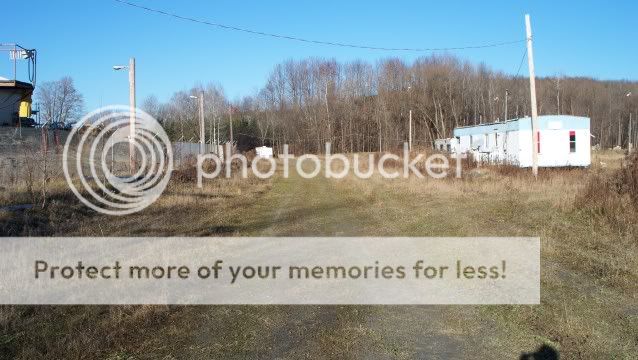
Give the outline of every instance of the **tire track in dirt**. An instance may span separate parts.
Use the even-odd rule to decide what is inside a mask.
[[[481,319],[477,307],[443,306],[266,306],[242,307],[247,312],[258,308],[277,315],[277,320],[267,326],[260,324],[255,332],[260,334],[241,352],[251,358],[372,358],[376,359],[417,358],[439,359],[456,358],[486,358],[517,357],[518,352],[495,347],[493,339],[505,337],[493,321]],[[242,225],[241,235],[254,236],[337,236],[341,235],[358,236],[372,235],[359,226],[359,217],[365,216],[366,203],[352,204],[358,195],[348,188],[338,186],[338,182],[320,177],[313,179],[304,179],[292,173],[289,179],[275,178],[271,191],[255,203],[247,212],[254,215]],[[194,344],[193,348],[205,349],[209,341],[217,341],[213,324],[201,324],[200,328],[207,328],[205,335],[197,337],[198,344]],[[204,357],[216,355],[204,352]],[[214,307],[216,312],[221,307]]]

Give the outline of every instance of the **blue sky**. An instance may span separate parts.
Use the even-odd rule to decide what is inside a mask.
[[[583,1],[571,3],[556,1],[453,1],[444,2],[408,1],[263,1],[129,0],[136,3],[190,17],[267,32],[319,40],[352,43],[383,47],[453,47],[525,39],[524,14],[531,13],[535,42],[535,58],[538,75],[565,74],[610,79],[638,80],[638,4],[634,1],[615,2]],[[168,99],[173,92],[189,88],[197,83],[217,82],[222,85],[231,99],[250,94],[262,86],[274,64],[285,60],[315,56],[347,61],[359,58],[372,62],[386,57],[397,56],[409,61],[427,53],[390,52],[331,47],[270,38],[215,28],[149,13],[109,0],[34,0],[8,2],[2,5],[3,22],[0,42],[14,42],[38,50],[38,83],[70,75],[84,96],[87,111],[108,104],[124,104],[128,102],[128,89],[126,72],[113,72],[112,65],[127,63],[129,56],[136,56],[138,100],[154,94],[162,101]],[[524,43],[495,48],[451,52],[474,63],[483,62],[497,70],[515,74],[524,51]],[[6,76],[8,59],[0,60],[0,76]]]

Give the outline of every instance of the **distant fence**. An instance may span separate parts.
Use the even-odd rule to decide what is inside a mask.
[[[173,150],[173,155],[175,167],[179,167],[188,162],[189,161],[195,160],[200,151],[200,144],[191,142],[172,142]],[[223,157],[223,149],[220,149],[221,145],[213,144],[205,144],[204,149],[204,153],[213,153]]]
[[[30,128],[0,127],[0,186],[24,184],[26,179],[31,182],[41,181],[43,176],[52,179],[61,175],[61,159],[62,149],[69,133],[68,131],[55,131],[51,130],[45,131],[41,129]],[[43,136],[48,140],[48,150],[45,154],[42,150]]]
[[[39,128],[28,128],[0,127],[0,190],[4,187],[40,182],[45,178],[52,180],[63,178],[62,161],[63,148],[70,132],[66,130],[43,130]],[[103,140],[97,146],[94,162],[100,165],[102,149],[107,149],[104,158],[107,167],[113,174],[129,174],[129,147],[127,143],[110,144]],[[199,153],[199,143],[193,142],[172,142],[174,169],[185,165],[194,164]],[[82,168],[85,173],[90,173],[89,149],[92,141],[90,137],[85,144],[81,156],[87,160],[83,162]],[[223,147],[215,144],[205,144],[205,153],[214,153],[223,158]],[[75,151],[78,145],[78,138],[74,138],[71,145],[73,151],[70,155],[70,159],[75,159]],[[74,167],[69,168],[74,173]],[[43,149],[46,143],[46,151]]]
[[[71,131],[65,130],[44,130],[40,128],[26,128],[0,127],[0,187],[22,185],[22,186],[40,182],[45,178],[49,181],[63,179],[63,150]],[[97,146],[94,160],[96,167],[100,167],[102,151],[106,151],[104,158],[107,167],[113,174],[127,174],[129,170],[129,146],[125,143],[110,144],[103,140]],[[83,147],[80,157],[86,160],[81,164],[84,174],[90,173],[89,151],[92,144],[90,137]],[[80,138],[76,136],[70,143],[69,159],[75,161]],[[69,166],[70,174],[75,174],[75,166]],[[111,150],[103,150],[108,148],[112,144]]]

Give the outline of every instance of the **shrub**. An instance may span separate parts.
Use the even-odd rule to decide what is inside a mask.
[[[631,233],[636,232],[636,226],[638,223],[638,154],[634,153],[628,157],[621,168],[609,174],[600,171],[592,174],[589,179],[582,193],[576,200],[576,206],[585,209],[592,211],[604,218],[617,230],[624,233],[630,232]]]

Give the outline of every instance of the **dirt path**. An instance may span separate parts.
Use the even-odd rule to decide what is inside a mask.
[[[462,306],[251,306],[240,307],[212,307],[198,316],[202,321],[194,330],[199,334],[192,337],[195,343],[189,347],[188,358],[207,358],[221,355],[225,357],[288,358],[410,358],[444,359],[453,358],[517,358],[525,348],[510,345],[506,331],[481,315],[478,307]],[[288,179],[278,178],[270,191],[245,213],[252,214],[239,225],[241,236],[355,236],[376,235],[385,232],[377,228],[382,225],[369,215],[370,202],[350,187],[321,177],[311,180],[293,176]],[[238,340],[236,336],[244,337],[253,333],[249,339]],[[229,331],[237,335],[227,337]]]

